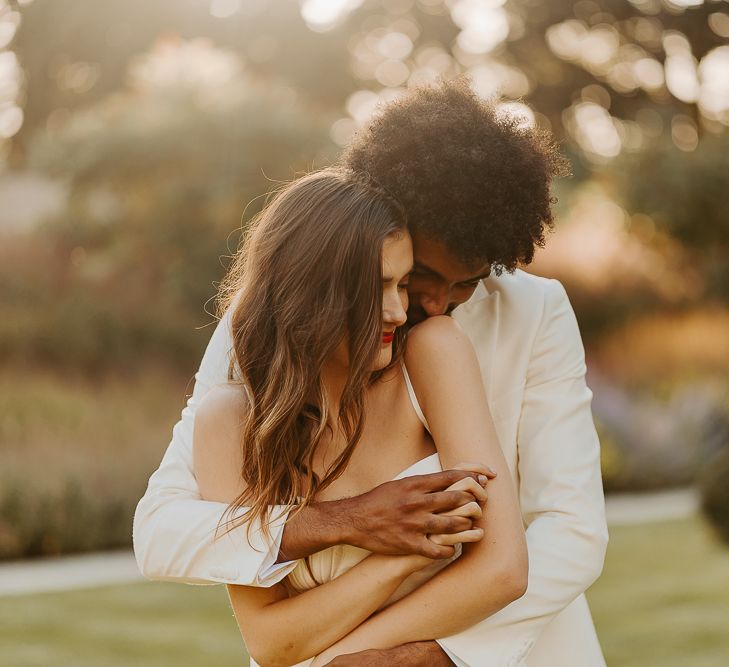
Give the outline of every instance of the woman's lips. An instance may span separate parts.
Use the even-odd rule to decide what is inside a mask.
[[[394,332],[395,331],[387,333],[383,333],[382,338],[382,343],[383,345],[387,345],[391,344],[394,338]]]

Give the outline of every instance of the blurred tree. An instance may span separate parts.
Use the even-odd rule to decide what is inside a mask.
[[[0,329],[3,354],[81,368],[97,368],[135,362],[151,356],[176,363],[196,358],[208,334],[194,329],[212,318],[205,317],[201,307],[214,293],[213,284],[224,272],[219,259],[237,247],[237,236],[225,243],[246,208],[245,220],[262,207],[262,195],[278,181],[333,158],[334,147],[328,135],[329,120],[300,102],[294,92],[285,86],[260,86],[241,72],[238,58],[200,41],[164,40],[131,70],[129,88],[71,116],[64,128],[39,135],[31,148],[31,166],[68,181],[71,202],[63,215],[9,248],[3,271],[9,279],[2,288],[2,301],[22,315]]]
[[[26,74],[24,111],[26,120],[16,139],[16,161],[22,161],[24,150],[37,130],[62,125],[73,110],[95,103],[124,86],[130,65],[139,54],[145,52],[162,36],[179,36],[185,39],[204,37],[216,45],[236,52],[253,78],[265,77],[290,86],[325,108],[341,106],[342,96],[354,89],[345,58],[347,34],[338,33],[318,34],[307,29],[296,4],[285,0],[247,0],[239,5],[238,10],[224,16],[215,16],[215,3],[208,0],[157,0],[152,3],[142,0],[131,0],[121,3],[104,0],[34,0],[20,8],[22,20],[12,48],[17,52]]]
[[[392,89],[463,72],[471,73],[476,90],[486,95],[498,95],[505,101],[525,100],[537,113],[537,121],[575,144],[593,162],[605,162],[624,150],[640,150],[656,136],[676,136],[671,120],[680,113],[686,126],[682,148],[686,148],[686,133],[723,132],[729,124],[729,97],[725,74],[729,65],[729,13],[725,4],[714,0],[691,2],[687,0],[582,0],[550,3],[539,0],[511,0],[496,3],[477,0],[369,0],[361,5],[341,28],[352,33],[351,61],[353,74],[367,87],[383,90],[386,97],[392,94]]]
[[[629,211],[649,216],[638,221],[667,231],[681,242],[704,281],[708,297],[729,301],[729,179],[729,133],[721,136],[703,139],[694,151],[686,153],[667,141],[656,143],[646,150],[625,158],[611,174],[616,181],[615,194],[622,199]]]
[[[502,3],[477,0],[368,0],[327,5],[305,0],[249,0],[238,2],[159,0],[155,3],[133,0],[120,4],[106,0],[35,0],[21,7],[22,22],[13,46],[27,74],[24,126],[16,141],[19,156],[32,133],[47,122],[59,124],[70,110],[97,100],[121,86],[129,63],[161,34],[176,34],[186,38],[205,36],[217,45],[237,51],[254,75],[280,80],[328,109],[342,110],[350,95],[362,86],[389,97],[405,86],[469,71],[479,92],[501,95],[504,100],[524,100],[539,112],[537,121],[551,127],[560,138],[565,135],[593,160],[608,160],[624,148],[638,151],[651,136],[671,134],[671,120],[677,113],[686,117],[696,132],[722,132],[729,123],[726,83],[721,80],[729,64],[729,10],[719,0],[583,0],[547,3],[540,0],[506,0]],[[358,98],[346,105],[357,121],[371,108],[371,98]]]

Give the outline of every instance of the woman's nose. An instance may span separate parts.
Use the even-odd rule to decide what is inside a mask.
[[[383,318],[386,323],[399,327],[405,324],[407,320],[406,306],[399,297],[389,300],[384,309]]]

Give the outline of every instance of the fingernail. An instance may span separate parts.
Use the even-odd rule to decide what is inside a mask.
[[[497,475],[497,472],[493,468],[489,466],[488,469],[493,475]]]
[[[479,474],[478,476],[478,480],[481,485],[483,486],[487,484],[488,480],[488,478],[484,475]]]

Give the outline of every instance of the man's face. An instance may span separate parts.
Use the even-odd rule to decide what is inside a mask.
[[[417,234],[413,234],[414,268],[408,285],[409,305],[407,313],[409,325],[414,325],[431,316],[449,314],[456,307],[469,299],[481,280],[490,274],[489,264],[478,266],[466,265],[459,261],[442,243],[424,238]]]

